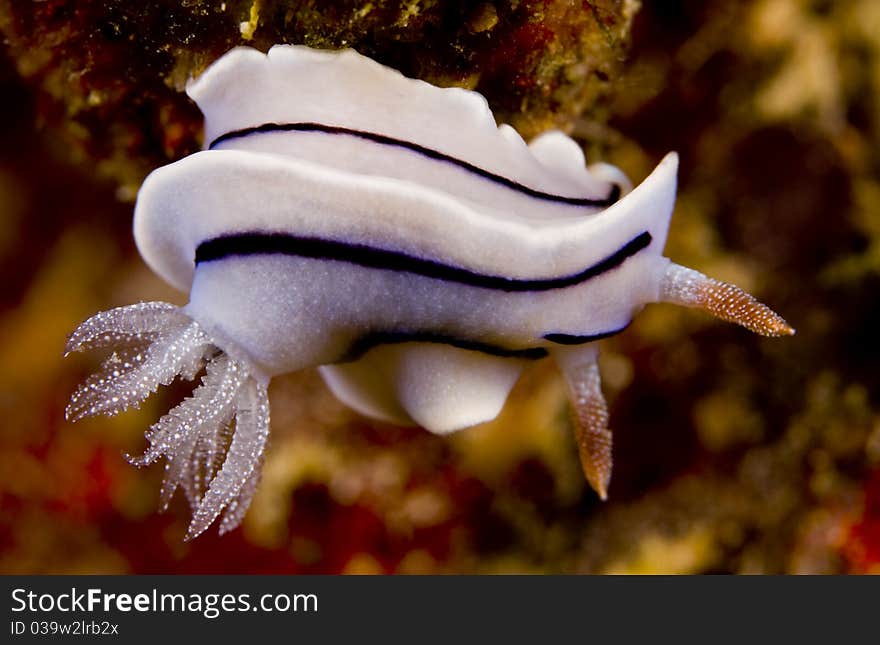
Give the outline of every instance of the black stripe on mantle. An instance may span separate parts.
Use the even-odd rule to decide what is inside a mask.
[[[565,345],[580,345],[604,339],[618,334],[624,331],[629,326],[629,322],[627,324],[617,329],[588,335],[577,335],[561,333],[549,333],[543,336],[544,339],[556,344]]]
[[[548,349],[541,347],[531,347],[516,349],[479,341],[457,337],[430,331],[381,331],[368,333],[355,340],[343,356],[336,363],[345,363],[358,360],[371,350],[378,346],[414,342],[443,344],[462,349],[474,351],[498,357],[531,360],[541,359],[548,355]],[[543,338],[556,344],[567,345],[580,345],[604,339],[622,332],[628,325],[618,329],[589,335],[547,334]]]
[[[546,349],[538,347],[514,349],[473,340],[460,338],[434,332],[419,332],[388,331],[384,332],[372,332],[358,338],[349,348],[343,357],[336,362],[343,363],[354,361],[360,358],[369,351],[377,346],[413,342],[444,344],[461,349],[469,350],[504,358],[516,358],[530,360],[535,360],[546,357],[548,353]]]
[[[452,164],[481,177],[508,188],[537,199],[570,205],[600,208],[608,207],[618,201],[621,195],[621,186],[614,184],[606,198],[602,199],[569,197],[543,192],[479,167],[471,163],[409,141],[398,139],[372,132],[308,122],[301,123],[268,123],[227,132],[214,139],[208,146],[209,151],[223,142],[256,134],[279,132],[317,132],[336,135],[349,135],[380,144],[402,148],[415,152],[428,158]]]
[[[195,265],[236,256],[267,255],[287,255],[315,259],[339,261],[370,268],[411,273],[439,280],[506,292],[538,292],[570,287],[587,281],[619,266],[627,259],[650,245],[653,237],[645,230],[630,240],[619,249],[604,259],[574,274],[552,278],[524,279],[482,274],[467,269],[409,255],[405,253],[358,244],[320,238],[295,236],[290,234],[253,232],[230,234],[207,240],[198,245],[195,254]]]

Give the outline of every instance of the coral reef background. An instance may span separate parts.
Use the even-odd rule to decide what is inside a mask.
[[[880,46],[880,4],[874,0],[753,0],[730,2],[620,0],[455,2],[451,0],[258,0],[0,1],[0,269],[0,573],[471,572],[880,573]],[[183,301],[144,267],[130,239],[132,201],[146,172],[199,148],[199,113],[181,91],[185,80],[236,43],[265,48],[276,42],[356,48],[415,77],[481,90],[499,117],[528,136],[559,126],[581,140],[591,160],[608,159],[639,181],[668,149],[681,153],[680,195],[667,248],[670,258],[751,290],[799,329],[792,340],[762,339],[689,310],[650,305],[625,334],[603,343],[602,369],[615,437],[615,471],[608,502],[601,504],[583,482],[569,425],[563,384],[549,361],[531,368],[497,421],[446,438],[365,420],[336,402],[313,371],[280,378],[271,385],[272,432],[262,486],[242,528],[220,539],[213,530],[191,543],[182,542],[189,513],[179,498],[165,514],[157,514],[161,466],[137,471],[121,457],[144,449],[144,429],[189,390],[185,382],[163,390],[140,410],[70,426],[62,417],[68,395],[97,364],[97,355],[61,360],[65,337],[80,321],[98,310],[142,300]]]

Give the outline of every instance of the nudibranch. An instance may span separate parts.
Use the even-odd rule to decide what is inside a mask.
[[[99,313],[81,324],[69,338],[67,352],[106,346],[116,350],[73,396],[66,413],[71,420],[98,414],[112,415],[139,404],[161,384],[202,375],[200,386],[147,431],[148,450],[130,461],[143,466],[165,456],[164,503],[181,487],[194,508],[188,538],[203,532],[219,515],[221,533],[240,523],[256,488],[269,430],[268,382],[273,376],[315,366],[339,400],[368,417],[400,424],[417,424],[434,433],[447,433],[495,418],[527,363],[551,355],[568,384],[581,463],[590,485],[605,499],[611,472],[611,435],[597,367],[596,341],[621,332],[645,303],[668,302],[700,308],[769,337],[794,333],[781,317],[740,289],[671,262],[662,254],[675,198],[677,157],[671,152],[635,190],[620,171],[606,163],[587,166],[580,146],[561,132],[547,132],[527,144],[511,126],[497,125],[484,97],[470,90],[437,87],[405,76],[351,50],[325,51],[283,44],[266,53],[239,47],[225,54],[186,89],[205,116],[205,149],[155,171],[143,182],[134,211],[134,237],[143,259],[161,278],[190,295],[186,307],[149,301]]]

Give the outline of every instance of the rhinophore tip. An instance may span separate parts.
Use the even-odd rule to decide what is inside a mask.
[[[609,413],[597,383],[596,390],[600,394],[587,399],[582,396],[574,399],[573,413],[574,417],[575,433],[582,468],[587,481],[602,501],[606,501],[612,473],[612,435],[608,425]]]
[[[795,335],[795,331],[784,319],[768,307],[737,286],[711,278],[693,269],[670,263],[661,282],[659,301],[702,309],[723,320],[738,324],[758,334],[774,337]]]
[[[589,346],[579,350],[559,351],[555,355],[567,383],[572,413],[575,438],[584,475],[591,487],[604,502],[607,498],[607,493],[612,473],[612,451],[613,437],[608,425],[609,419],[609,411],[602,392],[595,348]]]

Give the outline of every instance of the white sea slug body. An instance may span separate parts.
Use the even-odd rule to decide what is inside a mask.
[[[661,255],[675,199],[677,158],[670,153],[643,183],[630,192],[624,175],[609,165],[586,166],[579,145],[560,132],[545,133],[527,145],[510,126],[497,126],[483,97],[471,91],[440,88],[406,77],[350,50],[329,53],[300,46],[275,46],[266,54],[244,47],[228,52],[187,88],[205,115],[205,150],[152,172],[139,192],[134,223],[136,245],[149,266],[172,285],[191,294],[188,306],[142,303],[97,314],[73,332],[67,351],[103,346],[122,347],[75,393],[67,414],[72,418],[123,411],[179,375],[192,379],[205,367],[201,386],[147,431],[150,447],[136,464],[167,458],[164,500],[182,486],[195,510],[188,536],[198,535],[222,513],[221,532],[240,523],[256,487],[270,420],[266,388],[271,376],[316,366],[337,398],[367,416],[398,423],[416,423],[435,433],[446,433],[495,418],[526,363],[550,355],[557,361],[569,384],[581,461],[590,484],[604,498],[611,473],[611,437],[596,364],[596,341],[623,330],[643,304],[662,301],[700,307],[769,336],[794,332],[781,318],[737,288],[672,263]]]

